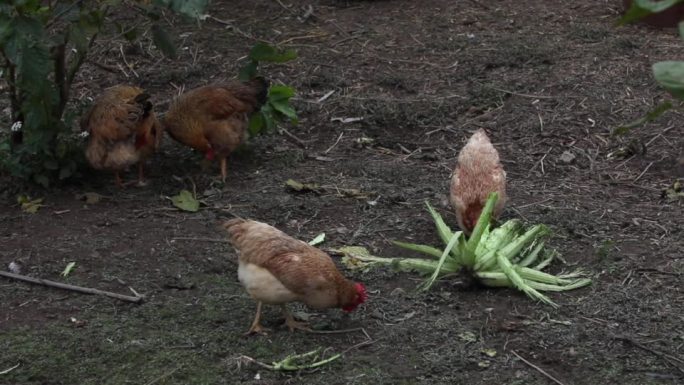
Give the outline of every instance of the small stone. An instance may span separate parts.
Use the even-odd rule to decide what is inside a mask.
[[[576,158],[576,154],[575,156],[571,151],[564,151],[559,158],[560,161],[564,163],[569,164],[573,162]]]
[[[20,274],[21,272],[21,267],[18,263],[14,262],[10,262],[8,265],[8,271],[14,274]]]

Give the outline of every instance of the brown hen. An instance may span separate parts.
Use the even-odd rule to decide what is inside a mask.
[[[455,209],[458,222],[463,231],[469,235],[473,230],[490,193],[495,191],[500,195],[492,215],[492,220],[498,218],[504,206],[506,199],[506,174],[501,164],[497,150],[494,148],[484,130],[480,129],[473,134],[461,151],[458,157],[458,163],[452,175],[450,190],[450,200]]]
[[[103,94],[96,99],[93,105],[81,120],[81,128],[89,133],[89,141],[86,148],[85,155],[91,166],[96,169],[105,169],[114,171],[116,185],[124,187],[119,172],[138,162],[138,181],[141,185],[144,181],[143,165],[145,159],[151,155],[159,146],[162,136],[162,129],[152,109],[152,104],[149,100],[150,96],[137,87],[124,85],[118,85],[105,90]]]
[[[301,302],[315,309],[340,308],[349,313],[368,298],[363,284],[350,281],[341,274],[332,260],[327,254],[303,241],[297,240],[270,225],[252,220],[233,219],[222,224],[228,233],[230,241],[239,253],[238,278],[252,298],[258,302],[256,315],[247,334],[256,333],[263,333],[267,330],[261,326],[260,321],[262,303],[281,305],[287,324],[291,331],[295,329],[309,330],[305,325],[295,320],[284,305],[289,302]]]
[[[187,92],[174,101],[163,119],[163,123],[170,136],[179,142],[202,152],[209,161],[218,158],[220,162],[222,179],[225,181],[227,174],[227,163],[226,159],[230,153],[234,151],[245,138],[248,120],[251,114],[255,112],[265,103],[269,85],[268,81],[263,78],[257,78],[243,83],[236,82],[220,85],[210,85],[197,88]]]

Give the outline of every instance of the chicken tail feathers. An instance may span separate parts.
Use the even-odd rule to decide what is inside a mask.
[[[151,96],[149,94],[145,93],[140,93],[134,98],[134,102],[139,105],[143,112],[143,117],[147,117],[150,113],[152,111],[153,105],[151,101],[149,100]]]
[[[234,95],[238,99],[252,106],[254,112],[259,109],[266,103],[270,82],[266,79],[262,77],[257,77],[245,82],[231,85],[229,89]]]
[[[266,103],[268,92],[270,85],[269,81],[263,77],[256,77],[250,81],[257,92],[256,97],[257,104],[257,108],[259,108]]]

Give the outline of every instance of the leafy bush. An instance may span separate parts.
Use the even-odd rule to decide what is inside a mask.
[[[666,90],[673,96],[678,99],[684,101],[684,61],[664,61],[653,64],[652,69],[655,80]],[[657,1],[649,0],[633,0],[631,5],[618,23],[622,25],[636,21],[652,14],[664,11],[671,7],[683,2],[684,0],[661,0]],[[613,134],[624,134],[630,129],[655,119],[675,106],[670,102],[666,101],[656,107],[645,116],[629,124],[617,128]],[[684,39],[684,22],[680,22],[678,26],[680,36]]]
[[[249,134],[256,135],[264,131],[272,131],[276,126],[277,122],[288,119],[295,125],[297,121],[297,115],[295,110],[290,104],[290,99],[295,95],[295,90],[291,87],[284,85],[274,85],[269,88],[267,100],[260,110],[251,117],[249,124]],[[251,50],[248,56],[250,62],[241,69],[239,75],[239,79],[244,81],[257,77],[259,62],[277,63],[283,63],[296,59],[298,54],[293,50],[281,50],[260,42],[255,45]]]
[[[36,0],[10,0],[0,3],[0,74],[7,85],[7,93],[11,110],[9,127],[0,138],[0,169],[12,175],[29,179],[46,187],[51,181],[65,179],[75,174],[81,151],[78,147],[78,140],[71,131],[77,112],[67,108],[72,84],[96,39],[104,27],[107,16],[120,1],[116,0],[85,1],[81,0],[58,0],[47,2]],[[168,56],[174,56],[175,50],[171,38],[158,22],[162,9],[168,9],[189,17],[197,17],[207,5],[207,0],[141,0],[135,3],[135,9],[149,21],[146,25],[159,49]],[[138,36],[134,28],[118,26],[125,38],[134,39]]]

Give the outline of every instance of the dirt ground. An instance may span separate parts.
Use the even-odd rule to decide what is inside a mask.
[[[178,60],[163,59],[145,38],[137,49],[104,39],[82,74],[74,95],[80,100],[96,95],[105,86],[128,81],[148,88],[162,112],[178,91],[234,75],[257,38],[298,50],[298,61],[265,67],[263,71],[271,80],[296,86],[300,122],[283,133],[257,137],[230,159],[228,183],[217,182],[218,166],[202,171],[200,156],[168,139],[149,166],[149,186],[117,190],[110,174],[89,172],[75,183],[46,191],[3,181],[0,208],[0,263],[18,262],[26,275],[129,294],[129,286],[147,298],[139,305],[99,296],[89,296],[0,278],[0,373],[2,384],[553,384],[543,371],[563,384],[678,384],[684,382],[683,204],[664,199],[661,192],[683,173],[676,161],[684,148],[682,114],[670,113],[623,136],[610,136],[614,128],[639,117],[668,96],[653,82],[649,66],[656,61],[681,58],[682,44],[674,31],[659,31],[637,26],[615,28],[621,1],[311,1],[212,1],[208,19],[198,25],[176,23],[182,47]],[[587,288],[550,296],[561,306],[558,310],[532,301],[513,290],[465,289],[452,281],[441,282],[428,293],[415,292],[419,277],[386,269],[344,272],[369,287],[370,300],[349,316],[337,310],[316,313],[302,306],[292,306],[318,330],[357,329],[344,333],[288,333],[276,308],[266,308],[265,325],[274,329],[268,337],[243,337],[256,307],[237,282],[235,255],[217,227],[218,220],[236,215],[262,220],[306,241],[324,231],[326,248],[359,244],[384,257],[409,255],[389,243],[394,239],[439,245],[423,201],[431,201],[454,228],[457,223],[445,197],[458,150],[472,131],[482,127],[489,132],[508,172],[510,200],[503,217],[550,225],[555,234],[552,243],[566,263],[555,262],[553,272],[583,267],[595,281]],[[347,354],[331,364],[306,372],[280,373],[236,360],[242,354],[267,363],[320,347]],[[180,212],[166,199],[182,189],[194,189],[204,204],[198,213]],[[23,213],[15,203],[18,192],[46,198],[37,214]],[[290,178],[332,187],[321,194],[292,192],[283,183]],[[93,205],[78,198],[85,192],[97,192],[105,197]],[[66,279],[59,274],[72,260],[77,266]],[[337,193],[335,188],[359,189],[362,196]]]

